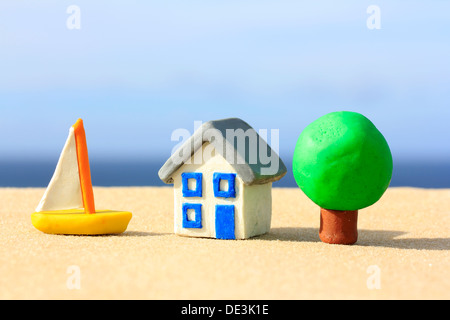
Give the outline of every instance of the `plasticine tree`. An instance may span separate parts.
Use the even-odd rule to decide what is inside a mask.
[[[392,176],[393,164],[392,157],[388,144],[383,136],[369,119],[358,113],[345,111],[327,114],[307,126],[298,138],[293,159],[293,174],[298,185],[305,194],[314,202],[321,207],[321,219],[319,235],[322,242],[337,244],[354,244],[358,238],[357,225],[358,210],[368,207],[379,200],[388,187]]]

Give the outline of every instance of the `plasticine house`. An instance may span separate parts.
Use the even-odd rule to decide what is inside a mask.
[[[236,118],[205,122],[167,161],[159,171],[159,176],[164,183],[174,185],[174,228],[176,234],[186,236],[225,239],[244,239],[263,234],[270,230],[272,207],[272,200],[271,196],[272,182],[279,180],[286,174],[286,167],[278,156],[258,134],[258,133],[245,122]]]

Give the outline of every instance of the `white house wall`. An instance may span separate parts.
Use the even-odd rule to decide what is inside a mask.
[[[245,238],[249,238],[255,236],[267,233],[270,229],[272,209],[272,183],[266,183],[268,184],[245,186],[243,194],[243,204],[244,232]]]
[[[202,237],[215,237],[215,207],[217,204],[222,205],[235,205],[235,235],[236,239],[241,239],[245,238],[245,233],[242,213],[244,188],[247,188],[237,174],[236,179],[236,198],[215,198],[213,188],[213,175],[215,172],[228,173],[236,173],[235,169],[221,155],[214,151],[211,152],[212,148],[208,147],[209,143],[205,143],[202,148],[198,150],[190,160],[194,163],[194,160],[202,159],[201,155],[207,154],[206,160],[202,164],[186,163],[173,175],[174,183],[174,230],[176,234],[189,236]],[[182,203],[198,203],[202,204],[202,229],[186,229],[182,227]],[[181,174],[184,172],[197,172],[202,173],[202,197],[184,198],[182,192],[182,183]]]

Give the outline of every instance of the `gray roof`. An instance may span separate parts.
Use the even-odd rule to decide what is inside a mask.
[[[173,174],[201,148],[203,144],[208,142],[212,144],[215,150],[227,160],[237,173],[246,185],[263,184],[279,180],[286,174],[287,170],[284,164],[276,152],[271,149],[266,142],[252,127],[242,120],[237,118],[224,119],[206,122],[175,152],[172,155],[161,168],[158,173],[161,180],[167,184],[173,184]]]

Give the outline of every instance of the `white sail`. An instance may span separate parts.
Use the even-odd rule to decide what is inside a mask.
[[[83,208],[83,203],[78,165],[75,135],[73,127],[70,130],[69,135],[62,152],[53,176],[44,195],[36,209],[36,212],[82,208]]]

